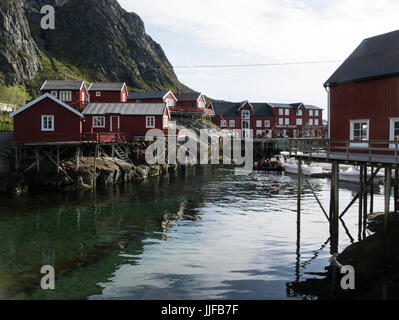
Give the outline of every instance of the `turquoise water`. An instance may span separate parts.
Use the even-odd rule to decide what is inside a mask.
[[[4,299],[304,299],[286,288],[290,282],[317,276],[310,273],[322,272],[329,263],[328,223],[308,188],[303,193],[300,241],[298,243],[296,217],[296,177],[281,174],[255,173],[248,176],[235,176],[232,169],[209,167],[191,168],[177,175],[122,187],[111,187],[93,192],[59,194],[43,193],[16,199],[0,199],[0,297]],[[351,237],[357,241],[357,204],[345,216],[347,231],[340,225],[340,251],[351,243]],[[40,290],[40,270],[42,265],[54,265],[56,274],[55,290]],[[328,209],[329,193],[329,179],[311,179],[310,181],[324,206]],[[347,206],[356,191],[356,185],[343,185],[340,194],[341,209]],[[379,193],[375,200],[375,209],[383,209],[383,198]]]

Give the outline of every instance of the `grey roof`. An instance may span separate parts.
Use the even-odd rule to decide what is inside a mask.
[[[256,118],[256,116],[263,117],[274,117],[274,114],[271,106],[267,103],[251,103],[254,109],[254,113],[253,114]]]
[[[83,115],[105,115],[110,114],[133,115],[163,115],[166,107],[166,103],[89,103],[83,111]]]
[[[81,87],[84,82],[84,81],[61,80],[46,80],[43,84],[40,90],[80,90]]]
[[[92,83],[89,88],[88,90],[91,91],[121,91],[125,83],[119,82],[99,82],[95,83]]]
[[[179,93],[176,97],[178,101],[197,101],[199,98],[201,94],[202,93],[196,92],[186,92],[184,93]]]
[[[345,83],[359,80],[363,80],[395,75],[399,73],[399,30],[369,38],[364,40],[333,74],[326,82],[325,86]]]
[[[304,105],[307,110],[323,110],[322,108],[312,105]]]
[[[237,110],[240,108],[243,103],[244,102],[237,102],[239,103],[233,102],[212,102],[212,104],[215,116],[219,115],[226,116],[237,116],[238,114]]]
[[[275,108],[283,108],[296,109],[303,103],[294,103],[290,104],[282,103],[267,103],[270,105]]]
[[[151,92],[134,92],[128,95],[128,100],[143,99],[161,99],[170,91],[153,91]]]

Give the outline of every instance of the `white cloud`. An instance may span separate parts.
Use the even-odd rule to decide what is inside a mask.
[[[399,2],[395,0],[333,0],[322,4],[317,0],[206,0],[198,1],[176,0],[150,0],[142,1],[118,0],[123,7],[139,14],[147,24],[157,26],[191,39],[196,45],[225,53],[222,59],[227,62],[256,63],[288,62],[339,59],[345,59],[364,38],[398,29],[397,16],[399,9]],[[337,64],[324,65],[277,67],[271,67],[255,70],[251,69],[229,70],[232,79],[221,84],[217,80],[218,70],[185,70],[181,77],[183,81],[187,79],[190,85],[211,93],[216,97],[222,98],[233,96],[237,99],[253,99],[270,94],[270,99],[301,100],[305,102],[321,104],[325,104],[325,94],[322,84],[335,69]],[[216,77],[214,81],[210,81],[201,86],[200,78],[197,82],[194,75],[200,72]],[[182,44],[186,56],[190,56],[190,48]],[[214,61],[209,60],[206,64],[212,64],[222,58],[216,56]],[[176,63],[172,55],[169,60]],[[196,66],[197,60],[190,63]],[[181,71],[176,69],[179,76]]]

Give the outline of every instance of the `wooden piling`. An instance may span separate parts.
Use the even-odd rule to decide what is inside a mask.
[[[390,208],[390,204],[391,184],[391,167],[389,166],[385,168],[385,208],[384,212],[385,214],[384,225],[386,231],[388,227],[388,216]]]
[[[363,216],[363,201],[364,191],[363,192],[364,185],[364,172],[362,167],[360,168],[359,177],[359,188],[360,186],[359,194],[359,198],[358,217],[358,236],[359,242],[362,238],[362,234]]]
[[[36,166],[38,174],[40,171],[40,158],[39,149],[37,148],[35,148],[36,165]]]
[[[395,171],[394,182],[394,209],[395,213],[398,213],[399,211],[399,205],[398,201],[399,191],[399,171],[398,167],[396,167],[394,173]]]
[[[363,238],[367,237],[366,236],[367,220],[367,207],[368,209],[367,203],[367,199],[368,187],[367,182],[368,178],[367,171],[367,166],[366,164],[363,168],[363,184],[364,182],[363,189]]]
[[[371,167],[371,171],[370,188],[370,212],[371,214],[374,213],[374,167]]]
[[[331,254],[338,254],[339,226],[339,166],[338,162],[333,162],[332,165],[331,188],[330,205],[330,228],[331,250]]]
[[[298,179],[297,196],[297,213],[299,219],[301,208],[301,195],[302,177],[302,160],[300,159],[299,158],[297,162],[298,170]]]

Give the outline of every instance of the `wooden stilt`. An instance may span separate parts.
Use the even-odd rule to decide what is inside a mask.
[[[385,230],[387,230],[388,226],[388,216],[390,208],[390,204],[391,184],[391,167],[387,167],[385,170],[385,211],[384,209],[385,217],[384,222]]]
[[[298,159],[298,179],[297,196],[297,213],[298,217],[300,216],[301,206],[301,195],[302,177],[302,160],[300,159]]]
[[[366,236],[367,220],[367,207],[368,209],[367,202],[367,195],[368,191],[367,180],[367,166],[366,164],[363,168],[363,184],[364,182],[363,189],[363,238],[367,237]]]
[[[19,148],[17,147],[13,150],[15,150],[15,171],[18,171],[19,169],[19,159],[18,152]]]
[[[76,165],[76,172],[78,172],[80,161],[79,163],[80,148],[81,147],[77,146],[75,155]]]
[[[363,211],[363,202],[364,190],[363,192],[364,184],[363,180],[364,178],[364,172],[362,166],[360,169],[360,175],[359,182],[360,186],[359,197],[359,206],[358,211],[359,209],[358,216],[358,235],[359,241],[361,240],[362,236],[362,231]]]
[[[99,145],[95,144],[94,157],[94,169],[92,181],[93,185],[93,188],[96,188],[96,176],[97,178],[96,171],[96,160],[98,156],[98,146]]]
[[[398,213],[399,211],[399,205],[398,201],[399,191],[399,170],[397,166],[395,169],[394,186],[394,209],[395,213]]]
[[[39,150],[37,147],[35,150],[36,162],[36,166],[38,174],[40,171],[40,157]]]
[[[57,174],[59,173],[60,169],[60,158],[59,147],[58,145],[56,149],[57,151],[56,159],[57,165]]]
[[[331,189],[330,208],[330,228],[331,250],[331,254],[338,254],[339,226],[339,165],[337,162],[333,162],[332,165]]]
[[[374,211],[374,167],[371,167],[371,172],[370,189],[370,213],[373,213]]]

